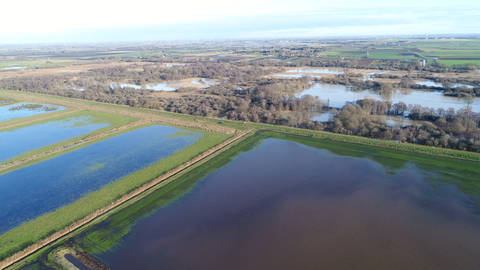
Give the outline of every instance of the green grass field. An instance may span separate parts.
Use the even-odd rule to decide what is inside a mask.
[[[441,60],[437,60],[438,62],[449,66],[465,64],[476,64],[480,66],[480,60],[443,60],[439,59]]]
[[[390,60],[413,59],[419,60],[423,58],[414,56],[402,55],[400,54],[417,54],[430,59],[429,63],[434,63],[433,58],[440,58],[439,62],[449,65],[455,65],[467,63],[471,63],[480,64],[480,59],[475,59],[480,57],[480,40],[430,39],[405,39],[399,40],[386,39],[382,40],[368,40],[364,42],[360,42],[355,45],[349,45],[350,48],[333,49],[317,54],[326,58],[334,58],[358,59],[365,58],[379,60]],[[368,47],[369,54],[367,58],[366,51]],[[461,58],[459,59],[442,59],[443,58]],[[381,51],[383,50],[396,50],[394,51]]]
[[[414,56],[401,55],[399,52],[369,52],[369,54],[368,58],[371,59],[389,59],[393,60],[410,59],[416,59],[418,60],[421,59]],[[406,54],[409,52],[405,52]]]
[[[366,50],[354,49],[348,49],[343,50],[340,49],[336,50],[332,50],[320,53],[318,54],[321,55],[329,57],[338,57],[357,58],[365,58],[367,57],[366,52]]]
[[[74,63],[72,59],[50,58],[52,59],[33,58],[32,59],[18,60],[0,60],[0,71],[4,69],[4,68],[19,67],[35,68],[38,67],[48,67],[60,65],[69,65]],[[21,68],[20,70],[17,71],[21,71]]]

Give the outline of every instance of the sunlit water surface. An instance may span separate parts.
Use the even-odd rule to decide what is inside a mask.
[[[452,185],[440,182],[432,185],[429,179],[437,176],[435,171],[422,170],[413,163],[407,163],[401,168],[390,168],[367,158],[343,156],[297,143],[275,139],[265,139],[254,149],[240,154],[227,165],[209,174],[182,197],[143,219],[131,221],[134,225],[116,246],[108,252],[93,254],[114,269],[478,269],[480,262],[480,214],[467,202],[469,198]],[[117,231],[107,220],[97,227],[109,231],[113,236]],[[90,244],[99,247],[103,245],[101,241]],[[106,242],[111,237],[105,235]]]

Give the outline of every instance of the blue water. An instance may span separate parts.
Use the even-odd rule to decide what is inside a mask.
[[[92,229],[92,238],[85,237],[80,246],[90,248],[109,246],[118,233],[128,231],[108,252],[92,254],[113,269],[227,269],[232,270],[257,269],[480,269],[480,215],[468,202],[470,197],[447,183],[437,182],[431,185],[436,173],[453,169],[434,165],[427,166],[428,170],[420,169],[427,164],[408,162],[407,153],[399,160],[371,152],[372,157],[398,165],[403,163],[402,168],[393,169],[368,158],[342,156],[329,151],[279,139],[264,139],[253,149],[239,154],[227,164],[196,182],[170,189],[171,193],[184,192],[182,197],[157,210],[151,199],[140,201],[126,210],[113,215]],[[148,213],[147,217],[136,220],[125,221],[134,215],[127,214],[134,209]],[[176,197],[161,190],[151,194],[158,201]],[[459,169],[459,177],[473,180],[475,176]],[[361,150],[355,146],[344,144],[345,147]]]
[[[33,165],[0,175],[0,197],[2,201],[0,209],[0,235],[26,221],[33,219],[71,203],[86,195],[139,170],[152,165],[199,140],[204,134],[185,131],[174,127],[154,125],[129,132]],[[189,132],[176,136],[170,136],[177,132]]]
[[[21,103],[19,104],[14,104],[0,107],[0,122],[3,122],[14,119],[27,117],[40,114],[52,112],[54,111],[48,111],[41,109],[43,108],[35,109],[30,109],[12,110],[9,109],[28,104],[30,103]],[[55,107],[56,109],[55,111],[66,109],[65,107],[57,106],[45,105],[51,107]]]
[[[0,132],[0,162],[4,162],[11,158],[32,150],[79,136],[110,125],[109,123],[91,123],[94,121],[99,119],[91,116],[79,116],[77,117],[71,117],[64,120],[54,121],[30,126],[9,131]]]

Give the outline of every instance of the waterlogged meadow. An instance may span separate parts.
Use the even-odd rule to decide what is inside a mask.
[[[80,116],[75,116],[60,120],[43,123],[24,127],[6,131],[0,131],[0,163],[4,162],[14,157],[29,151],[85,134],[89,133],[95,130],[109,126],[111,124],[106,121],[90,115],[84,115]]]
[[[0,235],[25,222],[74,202],[84,196],[137,171],[150,166],[182,149],[191,145],[204,136],[202,133],[192,132],[169,126],[152,125],[131,131],[50,159],[0,175],[0,196],[2,200],[2,206],[0,210]]]
[[[65,107],[60,106],[56,106],[44,104],[26,103],[22,103],[18,104],[14,104],[0,107],[0,122],[3,122],[14,119],[28,117],[36,115],[41,114],[58,111],[66,109]]]
[[[270,133],[265,137],[257,135],[125,209],[115,214],[75,238],[75,242],[114,269],[386,269],[476,269],[480,263],[480,221],[478,177],[478,162],[463,161],[338,142],[318,140],[298,136]]]

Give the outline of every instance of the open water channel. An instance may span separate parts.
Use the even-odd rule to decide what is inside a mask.
[[[294,139],[300,142],[269,138],[265,138],[236,155],[221,159],[218,169],[209,168],[193,177],[193,181],[180,183],[178,187],[164,187],[140,202],[113,216],[76,238],[76,242],[114,269],[478,269],[480,264],[480,216],[478,195],[469,195],[450,182],[465,183],[478,180],[475,164],[465,160],[463,169],[451,166],[452,160],[437,158],[434,165],[422,162],[432,157],[328,141],[309,144],[307,139]]]

